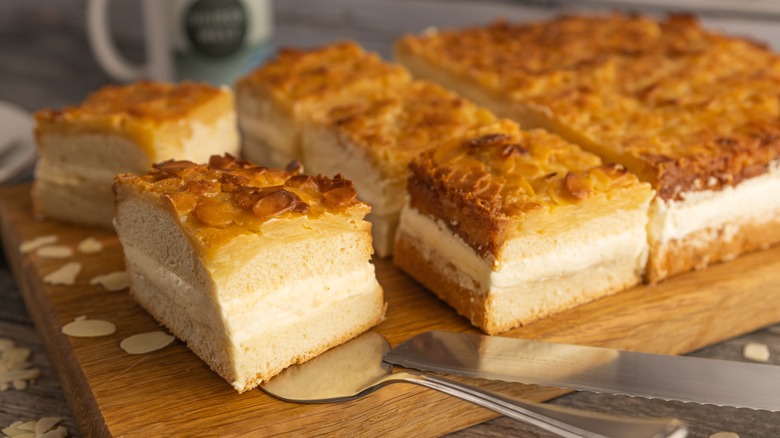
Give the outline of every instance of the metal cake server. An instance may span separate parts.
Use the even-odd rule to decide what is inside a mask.
[[[400,344],[385,356],[384,360],[404,367],[447,374],[605,393],[756,409],[780,411],[780,366],[746,363],[714,359],[641,353],[610,349],[471,334],[433,331],[418,335]]]
[[[383,356],[391,349],[384,337],[374,332],[368,332],[305,363],[291,367],[261,386],[263,391],[284,401],[304,403],[326,403],[352,400],[366,395],[387,384],[403,382],[424,386],[455,396],[565,437],[623,437],[627,438],[650,437],[683,437],[687,435],[687,428],[676,419],[636,418],[611,416],[515,399],[488,392],[481,389],[425,373],[411,372],[393,372],[393,366],[382,361]]]

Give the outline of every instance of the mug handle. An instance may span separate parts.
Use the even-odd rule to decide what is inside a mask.
[[[90,44],[98,62],[105,71],[116,80],[123,81],[131,81],[138,80],[146,76],[146,66],[142,65],[133,65],[127,62],[116,49],[109,31],[108,24],[108,0],[89,0],[87,7],[87,27]]]

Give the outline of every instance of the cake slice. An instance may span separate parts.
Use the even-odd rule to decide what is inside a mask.
[[[372,212],[368,217],[373,226],[373,238],[376,252],[381,258],[391,255],[398,219],[404,200],[409,162],[421,152],[450,137],[459,135],[468,129],[489,124],[495,121],[495,117],[488,111],[431,82],[415,81],[400,84],[351,97],[340,99],[338,103],[312,112],[304,123],[302,139],[304,161],[308,172],[330,174],[341,172],[354,183],[360,198],[372,206]]]
[[[704,30],[691,16],[671,16],[661,22],[644,16],[617,15],[565,17],[544,22],[524,24],[497,22],[488,26],[437,31],[401,38],[396,47],[396,58],[418,77],[436,80],[501,116],[515,119],[525,128],[541,127],[556,133],[611,162],[619,163],[653,186],[657,194],[652,204],[649,235],[651,246],[647,280],[652,282],[780,242],[780,57],[757,43]]]
[[[123,247],[133,298],[239,392],[250,390],[292,364],[300,363],[354,337],[383,320],[384,309],[383,294],[370,259],[372,252],[370,224],[363,219],[371,207],[357,200],[352,183],[342,178],[311,177],[298,173],[299,169],[277,170],[265,168],[228,156],[213,156],[207,166],[185,161],[169,161],[156,165],[151,172],[141,175],[126,174],[116,177],[116,230]]]
[[[522,131],[513,121],[501,120],[495,124],[472,130],[422,154],[411,163],[408,184],[408,202],[402,210],[395,245],[394,262],[486,333],[497,334],[630,287],[641,281],[648,253],[646,230],[648,206],[654,194],[649,184],[640,182],[621,165],[603,164],[599,158],[543,130]]]
[[[302,154],[300,140],[302,119],[314,108],[320,105],[328,105],[342,96],[354,95],[363,91],[381,89],[410,80],[408,72],[401,67],[384,62],[378,55],[366,52],[358,45],[352,42],[340,42],[313,49],[283,49],[276,57],[237,81],[236,88],[239,123],[243,136],[243,158],[265,165],[283,167],[293,160],[301,160]]]
[[[39,218],[49,218],[78,224],[111,227],[114,210],[112,187],[114,175],[126,172],[140,173],[149,170],[153,163],[175,158],[204,162],[213,154],[229,153],[237,155],[239,143],[232,92],[225,88],[217,88],[202,83],[186,82],[176,85],[164,83],[141,82],[122,86],[107,86],[92,94],[81,105],[55,110],[42,110],[35,114],[37,143],[40,158],[36,170],[32,196],[35,215]]]

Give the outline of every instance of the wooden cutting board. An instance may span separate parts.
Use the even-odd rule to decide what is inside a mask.
[[[129,355],[119,348],[120,341],[130,335],[160,329],[157,323],[129,297],[127,292],[109,292],[88,282],[94,276],[123,269],[122,250],[114,234],[104,230],[32,221],[28,186],[0,189],[0,215],[5,252],[28,307],[52,357],[82,432],[88,436],[212,436],[293,434],[304,435],[436,436],[496,417],[491,411],[411,384],[390,385],[362,399],[338,404],[301,405],[281,402],[258,390],[239,395],[179,341],[162,350],[143,355]],[[641,286],[507,333],[503,336],[607,346],[646,352],[682,354],[780,321],[780,248],[773,248],[698,272],[682,275],[652,287]],[[394,344],[428,329],[477,332],[470,325],[386,260],[376,260],[377,272],[388,302],[387,319],[376,330]],[[77,254],[68,260],[52,260],[18,252],[19,244],[36,236],[58,234],[60,243],[75,248],[80,241],[92,235],[106,245],[100,254]],[[81,315],[116,323],[116,334],[98,338],[72,338],[61,334],[61,327]],[[488,388],[543,401],[561,394],[561,390],[483,381]],[[41,278],[70,260],[84,264],[74,286],[49,286]]]

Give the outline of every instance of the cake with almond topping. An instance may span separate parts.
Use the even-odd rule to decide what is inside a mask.
[[[438,81],[501,116],[516,120],[525,128],[541,127],[558,134],[609,161],[619,163],[643,180],[652,184],[657,194],[651,205],[649,233],[651,248],[646,280],[653,282],[780,242],[780,56],[757,43],[703,29],[693,17],[674,15],[660,21],[644,16],[615,14],[602,16],[567,16],[543,22],[516,24],[500,21],[490,25],[453,30],[434,30],[400,39],[396,47],[396,58],[417,77]]]
[[[140,82],[128,85],[107,86],[89,95],[80,105],[56,110],[40,110],[35,115],[35,128],[39,157],[32,194],[35,217],[60,220],[77,224],[111,227],[114,211],[112,187],[114,175],[127,172],[142,173],[150,169],[153,163],[175,158],[204,162],[213,154],[238,153],[239,143],[232,92],[225,88],[217,88],[204,83],[186,82],[179,84]]]
[[[302,160],[301,125],[304,118],[314,109],[322,105],[330,105],[342,97],[383,88],[410,81],[409,73],[402,67],[385,62],[376,54],[365,51],[354,42],[345,41],[311,49],[284,49],[274,58],[238,80],[236,84],[237,106],[240,127],[243,135],[243,157],[263,165],[282,167],[293,160]]]
[[[497,119],[490,112],[433,83],[425,81],[412,81],[360,94],[350,98],[343,98],[336,104],[310,113],[303,125],[302,146],[307,170],[313,173],[333,174],[341,172],[354,183],[361,199],[373,206],[368,218],[372,223],[374,246],[379,257],[391,256],[399,215],[404,202],[408,165],[419,153],[433,147],[438,143],[469,129],[493,123]]]
[[[514,123],[504,119],[495,124],[471,130],[423,153],[411,163],[408,184],[408,201],[401,213],[394,256],[396,264],[488,334],[497,334],[630,287],[640,282],[646,265],[648,247],[646,231],[648,206],[654,194],[649,184],[641,182],[621,165],[605,164],[596,156],[544,130],[523,131]]]
[[[300,173],[300,166],[280,170],[262,167],[228,156],[212,156],[207,166],[185,161],[168,161],[155,165],[153,170],[142,175],[124,174],[117,177],[114,187],[116,198],[116,230],[123,247],[133,298],[239,392],[250,390],[293,364],[300,363],[350,339],[382,321],[385,307],[382,290],[370,261],[372,250],[370,223],[363,220],[371,207],[357,200],[353,184],[341,177],[308,176]]]

